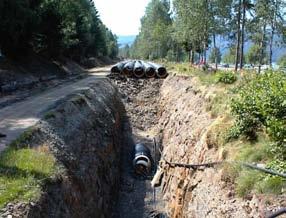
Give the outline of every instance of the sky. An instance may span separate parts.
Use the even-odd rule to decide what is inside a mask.
[[[133,35],[137,35],[139,32],[140,24],[140,20],[144,15],[145,9],[150,0],[94,0],[95,6],[99,13],[100,17],[103,22],[108,28],[112,30],[112,32],[119,36]]]

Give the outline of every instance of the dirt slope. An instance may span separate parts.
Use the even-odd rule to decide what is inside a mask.
[[[195,164],[221,161],[228,157],[223,147],[219,147],[213,137],[213,133],[220,125],[224,125],[223,117],[213,118],[207,110],[207,106],[208,98],[212,93],[211,89],[200,86],[196,78],[186,77],[178,77],[170,76],[164,83],[161,89],[161,111],[160,126],[162,134],[162,138],[163,154],[166,160],[177,163]],[[238,218],[263,217],[270,212],[286,206],[286,200],[285,196],[273,196],[270,201],[263,195],[249,195],[247,199],[243,199],[236,195],[234,185],[225,175],[223,167],[214,167],[197,170],[176,167],[172,167],[162,160],[161,166],[164,171],[162,186],[164,198],[167,202],[167,209],[169,217],[179,218],[212,217],[229,218]]]

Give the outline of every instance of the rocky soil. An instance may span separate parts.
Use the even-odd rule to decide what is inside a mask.
[[[125,138],[126,146],[122,149],[121,160],[121,178],[120,193],[117,206],[114,212],[114,218],[155,217],[163,217],[164,202],[161,200],[160,189],[152,188],[150,183],[155,170],[155,166],[152,174],[151,174],[145,178],[139,177],[134,174],[132,164],[134,144],[141,142],[148,146],[152,153],[154,159],[154,147],[153,138],[156,134],[155,128],[159,120],[158,113],[159,93],[163,80],[155,79],[135,79],[116,76],[111,76],[113,83],[118,87],[127,112],[127,117],[128,121],[125,125]]]

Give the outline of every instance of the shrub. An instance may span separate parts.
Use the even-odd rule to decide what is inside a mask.
[[[237,75],[236,77],[235,73],[226,71],[219,71],[216,76],[217,82],[228,84],[233,84],[237,79]]]
[[[237,137],[241,135],[245,135],[251,139],[255,139],[257,132],[262,129],[265,129],[270,138],[274,142],[273,144],[281,150],[282,154],[285,154],[286,146],[286,75],[282,73],[268,71],[264,74],[258,75],[251,79],[247,79],[238,90],[236,99],[232,99],[231,109],[236,121],[234,126],[231,131],[231,137]],[[285,155],[280,154],[279,158],[286,159]]]

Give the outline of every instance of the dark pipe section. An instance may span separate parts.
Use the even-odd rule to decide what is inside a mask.
[[[125,64],[127,63],[127,61],[123,61],[123,62],[118,63],[111,68],[111,73],[121,73]]]
[[[267,216],[267,218],[275,218],[282,215],[282,214],[286,214],[286,208],[283,208],[279,210],[274,213],[274,214]]]
[[[133,75],[134,65],[135,65],[135,61],[130,61],[126,63],[123,68],[123,75],[130,77]]]
[[[155,63],[149,63],[153,65],[156,70],[156,74],[158,78],[166,78],[168,75],[166,68],[161,65],[159,65]]]
[[[152,158],[150,150],[143,144],[141,143],[135,145],[134,157],[133,162],[134,169],[136,174],[144,176],[148,175],[151,171],[152,163]]]
[[[142,62],[142,64],[144,68],[145,76],[148,78],[154,78],[156,75],[156,70],[151,64],[144,62]]]
[[[144,69],[142,64],[141,61],[136,61],[134,67],[134,75],[135,77],[140,78],[144,77]]]

